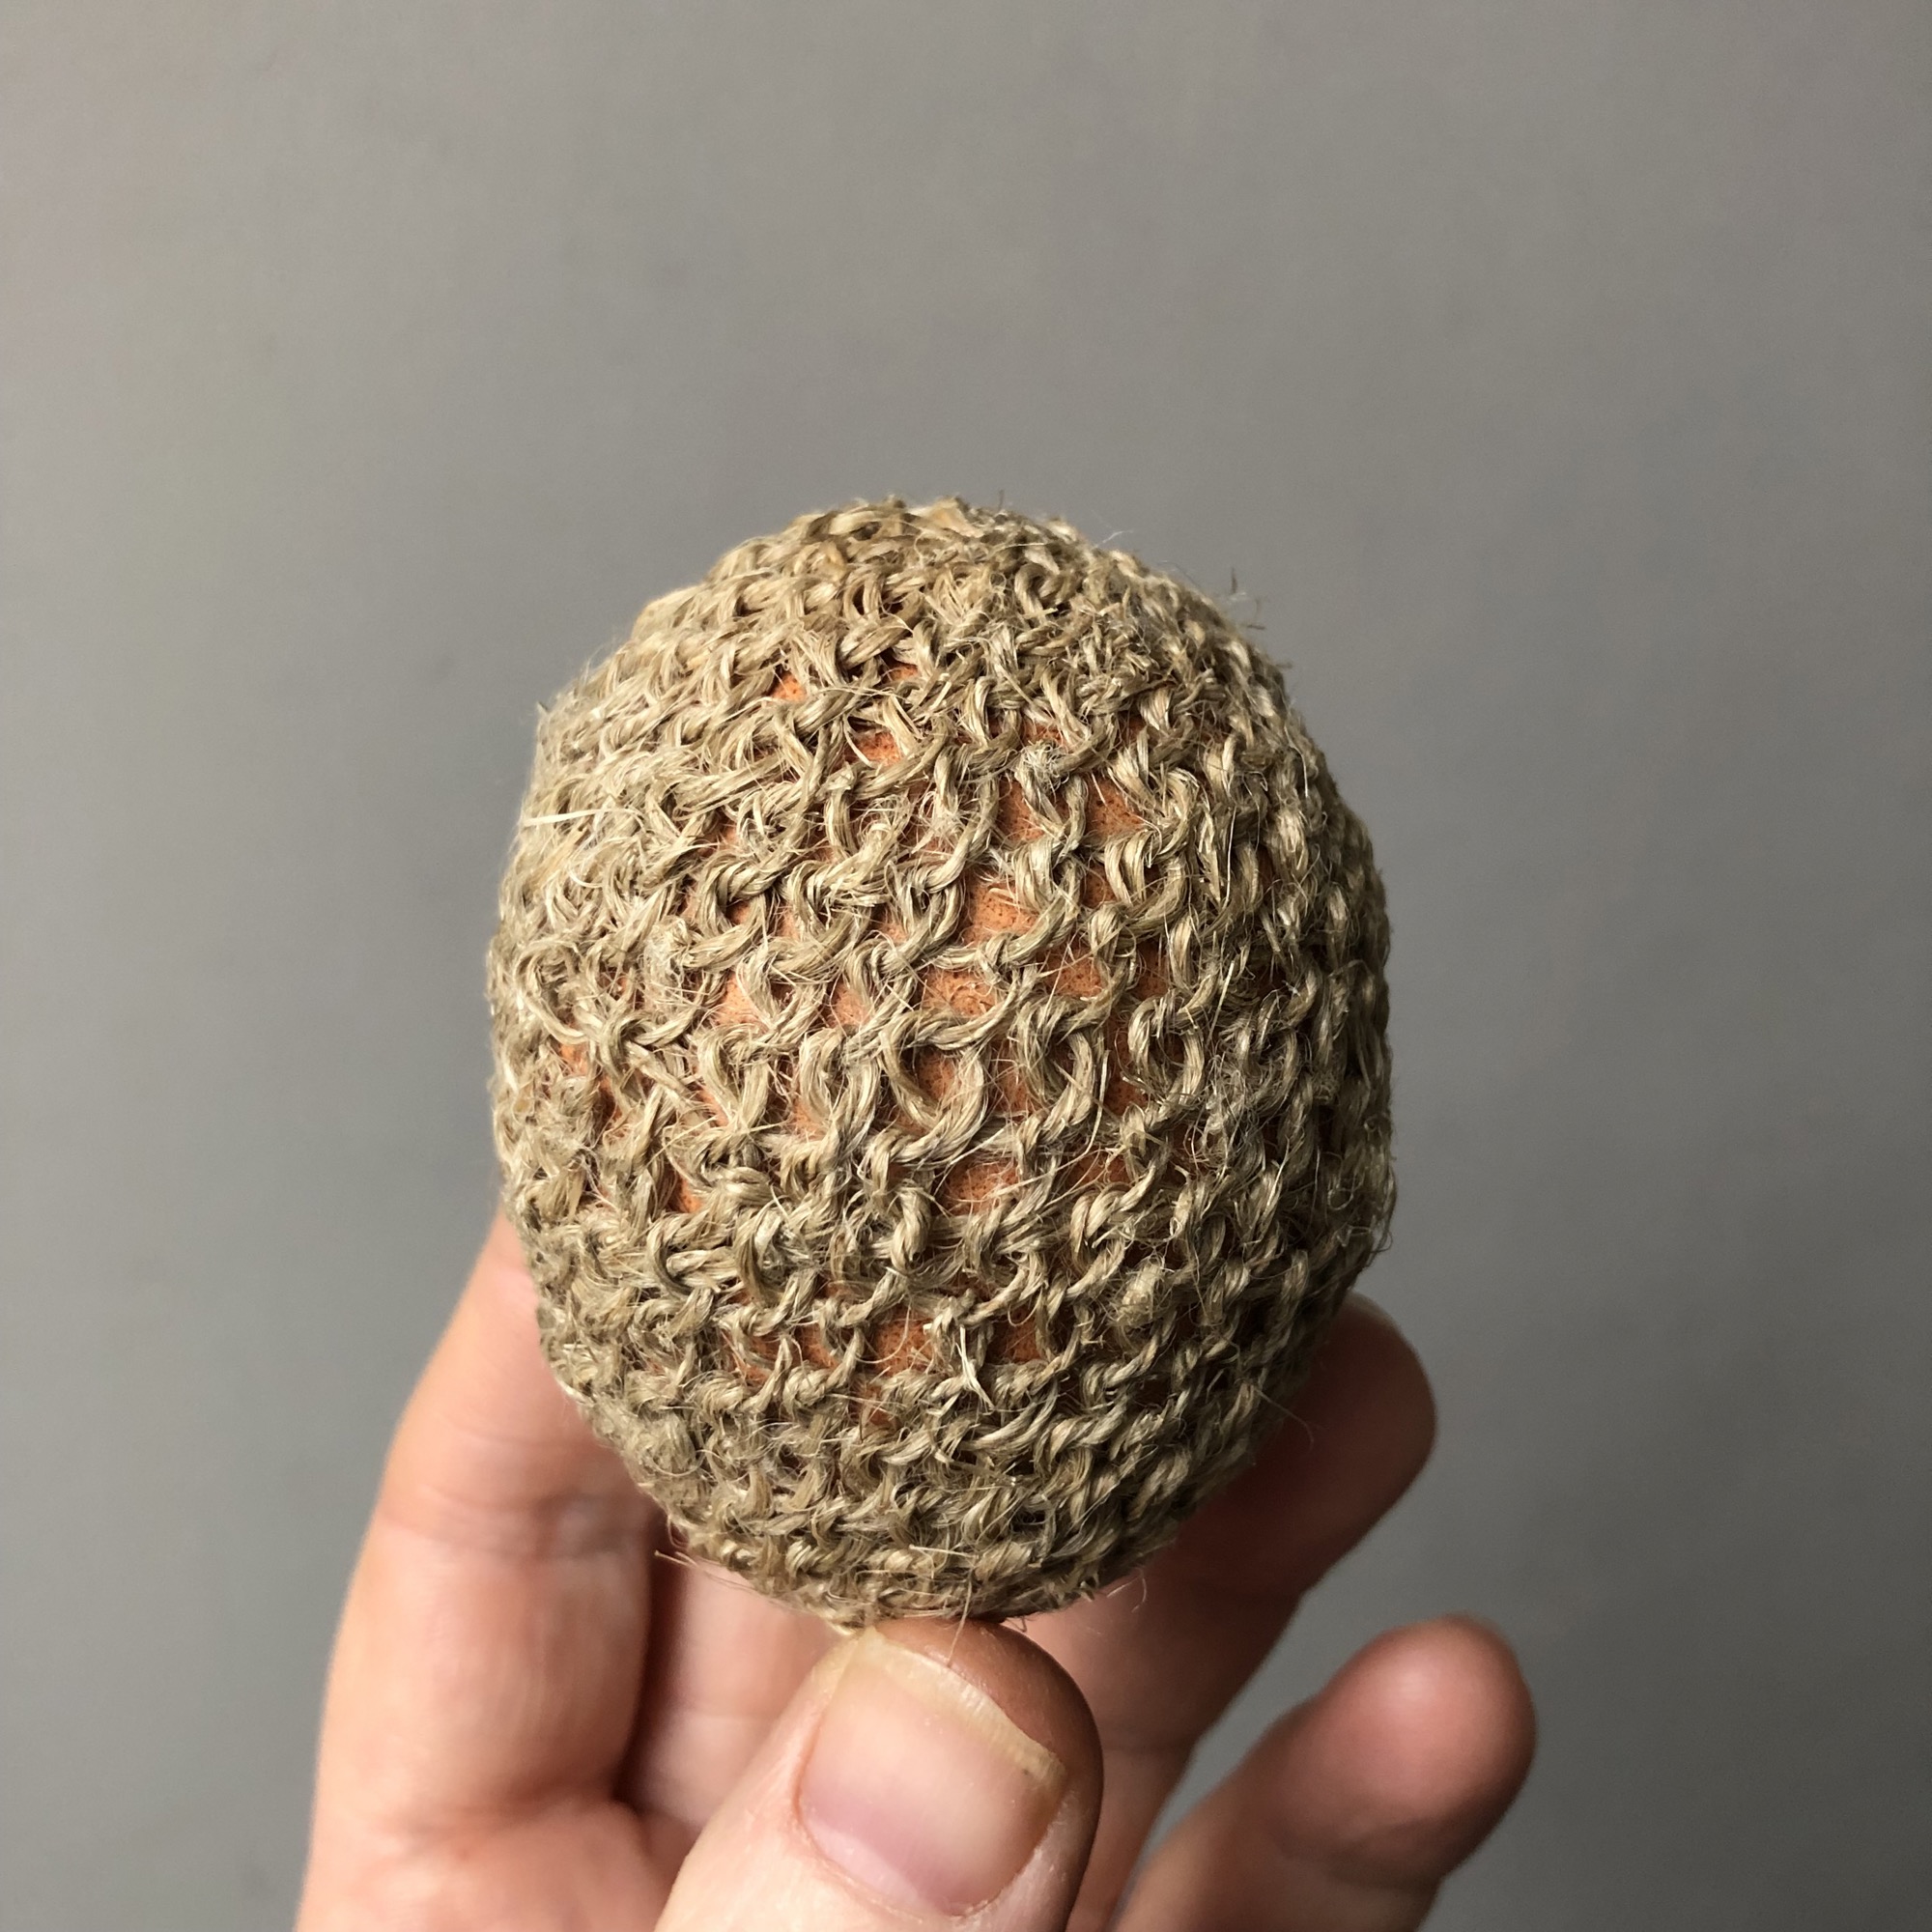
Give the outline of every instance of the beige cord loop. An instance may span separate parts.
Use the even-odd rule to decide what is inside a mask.
[[[1268,664],[1202,594],[1066,527],[950,500],[915,509],[895,499],[810,517],[727,554],[700,583],[649,605],[628,641],[546,712],[490,958],[497,1132],[510,1210],[541,1290],[543,1342],[560,1378],[696,1551],[768,1592],[847,1625],[910,1613],[1011,1615],[1058,1605],[1140,1563],[1255,1451],[1339,1299],[1382,1241],[1392,1206],[1383,897],[1369,847]]]

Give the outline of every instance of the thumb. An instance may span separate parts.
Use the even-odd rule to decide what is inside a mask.
[[[657,1932],[900,1932],[907,1927],[964,1926],[975,1932],[1060,1932],[1076,1895],[1094,1831],[1100,1791],[1099,1749],[1090,1711],[1069,1679],[1043,1652],[1012,1632],[983,1624],[900,1622],[839,1642],[807,1680],[747,1771],[701,1833],[683,1865]]]

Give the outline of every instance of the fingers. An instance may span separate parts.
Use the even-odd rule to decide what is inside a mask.
[[[549,1372],[536,1340],[533,1292],[513,1234],[499,1219],[399,1428],[343,1616],[327,1699],[318,1782],[316,1859],[327,1860],[361,1835],[394,1841],[522,1817],[587,1793],[608,1795],[632,1727],[645,1635],[647,1559],[656,1519],[614,1457],[597,1444]]]
[[[1177,1542],[1142,1573],[1095,1599],[1028,1623],[1027,1633],[1069,1670],[1094,1711],[1105,1750],[1106,1803],[1075,1925],[1104,1924],[1139,1856],[1141,1845],[1198,1741],[1272,1646],[1300,1598],[1394,1503],[1424,1465],[1434,1438],[1435,1407],[1419,1360],[1389,1320],[1357,1296],[1339,1315],[1285,1423],[1252,1466],[1184,1528]]]
[[[885,1932],[889,1929],[964,1924],[980,1932],[1059,1932],[1074,1897],[1100,1798],[1098,1746],[1090,1716],[1068,1678],[1025,1638],[992,1626],[921,1623],[892,1625],[838,1643],[811,1674],[690,1852],[657,1932]]]
[[[1536,1738],[1529,1695],[1506,1643],[1483,1626],[1453,1617],[1389,1634],[1357,1655],[1315,1700],[1277,1723],[1231,1778],[1181,1824],[1150,1862],[1122,1916],[1120,1932],[1406,1932],[1421,1923],[1443,1879],[1483,1840],[1511,1803],[1527,1773]]]

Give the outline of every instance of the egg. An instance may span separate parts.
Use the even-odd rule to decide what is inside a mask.
[[[951,498],[916,508],[894,498],[810,516],[727,553],[699,583],[651,602],[627,639],[544,711],[489,958],[495,1122],[505,1198],[539,1293],[541,1343],[559,1380],[664,1512],[683,1548],[843,1627],[896,1615],[1013,1616],[1054,1607],[1130,1572],[1249,1461],[1285,1410],[1326,1321],[1384,1239],[1392,1208],[1384,896],[1369,844],[1265,656],[1199,590],[1066,526]]]

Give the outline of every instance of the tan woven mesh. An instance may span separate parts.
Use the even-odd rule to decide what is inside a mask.
[[[1021,1614],[1089,1591],[1148,1556],[1258,1445],[1338,1299],[1379,1244],[1391,1207],[1383,897],[1368,845],[1267,664],[1200,593],[1065,526],[946,501],[914,510],[894,499],[807,518],[727,554],[700,583],[649,605],[630,639],[546,712],[489,966],[497,1046],[496,1122],[507,1197],[542,1294],[542,1339],[559,1377],[698,1554],[841,1623],[917,1612]]]

